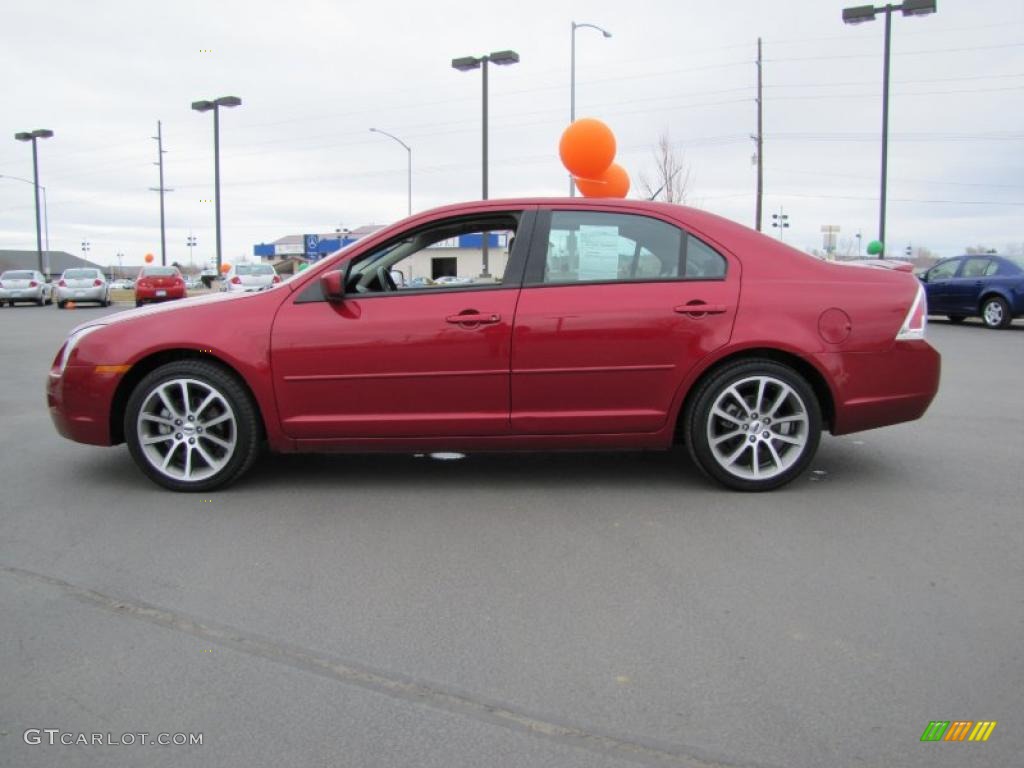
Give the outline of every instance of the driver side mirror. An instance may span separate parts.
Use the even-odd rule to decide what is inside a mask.
[[[928,283],[928,277],[929,271],[926,270],[918,275],[920,281],[924,283]]]
[[[339,270],[330,270],[322,275],[320,279],[321,286],[324,297],[330,302],[339,302],[343,300],[344,296],[344,273]]]

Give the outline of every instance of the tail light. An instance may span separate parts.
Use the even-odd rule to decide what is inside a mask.
[[[97,287],[102,285],[102,280],[98,278],[96,280],[95,278],[93,285]]]
[[[923,287],[919,283],[916,297],[897,335],[895,340],[924,340],[927,321],[927,298]]]
[[[241,284],[241,280],[238,276],[234,276],[230,281],[232,284],[239,285]]]
[[[275,274],[272,280],[273,283],[279,283],[282,281],[281,280],[280,276]]]
[[[58,283],[59,288],[60,287],[67,287],[67,285],[66,280],[62,278]]]
[[[29,283],[29,288],[33,288],[38,286],[38,282],[32,279]]]

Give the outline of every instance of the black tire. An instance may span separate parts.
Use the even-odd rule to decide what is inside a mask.
[[[66,302],[64,301],[58,301],[57,304],[58,309],[62,310],[65,309]]]
[[[137,299],[135,302],[136,309],[137,308],[142,307],[143,303],[142,301]]]
[[[960,324],[964,322],[967,316],[963,315],[957,315],[951,314],[947,316],[948,320],[953,324]]]
[[[37,306],[41,307],[45,306],[46,302],[46,301],[45,297],[41,294],[39,299],[35,302]]]
[[[983,322],[989,329],[1005,329],[1012,323],[1012,317],[1008,304],[1001,296],[989,296],[984,299],[982,303],[981,312]]]
[[[687,445],[693,462],[708,476],[731,489],[751,492],[772,490],[792,481],[804,471],[815,455],[820,439],[822,422],[820,405],[813,389],[801,375],[787,366],[765,359],[749,359],[730,364],[714,372],[702,382],[690,401],[684,416],[684,427]],[[717,402],[725,408],[722,412],[738,418],[724,418],[711,412]],[[768,403],[774,406],[769,414],[757,413],[755,409]],[[731,388],[745,399],[742,404],[729,392]],[[722,438],[712,445],[712,431]],[[730,455],[716,456],[716,450]],[[763,403],[754,402],[760,397]]]
[[[261,444],[261,432],[257,407],[246,389],[233,373],[216,364],[198,360],[182,360],[163,365],[144,377],[134,389],[127,403],[124,420],[124,435],[133,459],[142,471],[157,484],[174,491],[185,492],[205,492],[226,487],[241,477],[252,465],[258,455]],[[194,431],[201,420],[189,424],[185,423],[186,413],[173,414],[181,417],[182,426],[153,426],[150,421],[145,422],[156,437],[168,434],[167,438],[149,453],[142,445],[138,427],[140,412],[161,385],[183,379],[196,383],[191,385],[201,393],[204,387],[220,395],[226,408],[214,414],[221,417],[229,408],[234,418],[229,430],[220,431],[216,436],[226,441],[234,440],[234,448],[217,458],[224,464],[211,473],[192,481],[171,475],[185,469],[179,465],[194,454],[205,466],[200,471],[212,470],[213,466],[202,460],[200,448],[190,448],[186,442],[203,444],[204,437]],[[172,453],[169,470],[173,474],[167,474],[151,462]],[[185,410],[180,396],[172,405],[183,411],[196,407],[194,402]],[[212,426],[206,438],[206,449],[212,453],[215,449],[208,440],[213,431]],[[161,456],[157,455],[168,442],[173,446]],[[183,431],[174,434],[175,428]]]

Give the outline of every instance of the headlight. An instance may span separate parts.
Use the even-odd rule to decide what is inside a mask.
[[[66,340],[56,366],[58,374],[62,374],[67,364],[76,345],[86,336],[94,331],[104,327],[104,325],[92,325],[78,330],[72,333]]]

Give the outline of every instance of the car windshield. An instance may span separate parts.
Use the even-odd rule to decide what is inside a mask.
[[[143,269],[142,275],[147,276],[174,276],[178,274],[177,270],[172,267],[148,267]]]
[[[8,271],[0,275],[0,279],[20,280],[33,279],[34,275],[31,271]]]
[[[64,278],[69,279],[83,279],[94,278],[98,276],[97,270],[89,269],[70,269],[64,272]]]
[[[272,266],[261,264],[252,265],[246,264],[236,266],[235,270],[237,275],[273,275],[275,272]]]

